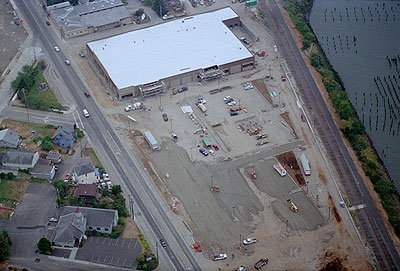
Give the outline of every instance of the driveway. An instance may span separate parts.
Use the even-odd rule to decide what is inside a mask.
[[[136,269],[137,265],[136,256],[141,253],[142,247],[137,238],[132,238],[126,239],[120,238],[116,239],[101,237],[89,237],[85,242],[83,247],[79,249],[75,258],[77,260],[88,261],[94,263],[104,264],[126,268]]]

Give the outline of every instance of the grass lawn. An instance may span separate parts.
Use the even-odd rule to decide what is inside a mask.
[[[64,108],[58,101],[55,95],[51,89],[50,88],[46,91],[41,92],[37,91],[37,86],[38,88],[39,83],[45,83],[48,85],[47,81],[44,77],[43,72],[39,69],[38,73],[35,79],[35,82],[31,90],[27,96],[27,100],[28,100],[30,106],[36,107],[41,110],[45,110],[50,111],[52,107],[59,110],[63,110]]]
[[[15,206],[14,202],[20,202],[21,199],[23,195],[24,194],[29,182],[27,181],[1,179],[0,186],[0,199],[1,205],[2,203],[4,207],[9,207],[14,208]],[[7,219],[9,219],[9,216],[11,212],[10,210],[2,209],[0,211],[0,218]]]

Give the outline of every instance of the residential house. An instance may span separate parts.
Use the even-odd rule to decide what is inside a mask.
[[[3,129],[5,130],[0,130],[0,147],[17,148],[21,142],[21,139],[18,133],[10,129]]]
[[[96,200],[96,193],[97,195],[96,188],[96,184],[78,184],[78,185],[75,190],[74,193],[79,199],[84,201],[85,202],[91,204]]]
[[[94,166],[90,163],[88,163],[73,168],[73,176],[75,180],[78,184],[91,184],[95,183],[99,180],[99,176],[96,175],[96,171]]]
[[[60,155],[59,151],[55,150],[51,150],[46,157],[46,159],[50,161],[52,163],[57,164],[61,162],[62,161],[61,158],[61,153]]]
[[[64,147],[71,148],[73,147],[76,139],[75,138],[76,133],[72,125],[65,125],[59,127],[53,137],[53,143],[60,146]]]
[[[86,230],[87,226],[87,219],[84,214],[80,212],[79,208],[73,207],[75,210],[74,212],[70,212],[67,214],[61,215],[56,227],[56,231],[55,236],[53,241],[57,245],[72,247],[77,243],[78,244],[81,242]]]
[[[56,230],[54,241],[56,245],[68,246],[72,246],[77,243],[81,242],[86,230],[94,231],[111,234],[113,228],[118,224],[118,213],[116,210],[81,207],[69,206],[65,206],[62,211]]]
[[[53,165],[51,165],[51,163],[49,160],[43,159],[40,158],[38,162],[35,166],[31,171],[30,173],[32,177],[40,179],[45,179],[49,181],[50,181],[54,178],[55,174],[55,166]]]
[[[4,167],[7,167],[15,169],[25,169],[34,168],[34,167],[37,163],[39,159],[39,155],[37,151],[22,150],[16,149],[7,149],[2,158],[1,163]]]

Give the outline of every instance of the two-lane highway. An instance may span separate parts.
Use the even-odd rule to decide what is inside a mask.
[[[84,118],[80,115],[86,132],[93,144],[94,148],[99,155],[104,155],[109,162],[106,166],[106,169],[112,167],[118,176],[127,191],[132,197],[145,222],[153,234],[152,240],[166,239],[169,245],[166,249],[160,250],[160,256],[164,256],[165,260],[160,262],[169,266],[162,266],[162,270],[201,270],[190,248],[190,243],[186,242],[171,222],[168,216],[169,210],[164,201],[155,190],[147,173],[141,169],[144,167],[139,163],[135,157],[128,153],[102,112],[93,99],[84,97],[85,85],[75,71],[73,63],[67,66],[64,62],[68,57],[61,51],[56,53],[54,48],[58,43],[61,50],[63,46],[57,42],[49,27],[44,24],[45,20],[39,8],[38,2],[26,0],[27,1],[17,1],[17,5],[25,20],[24,23],[27,23],[42,44],[43,51],[46,52],[54,66],[54,68],[60,76],[69,93],[70,99],[77,107],[79,114],[84,107],[90,112],[90,118]]]

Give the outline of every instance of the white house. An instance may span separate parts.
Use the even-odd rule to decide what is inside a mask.
[[[96,171],[94,166],[90,163],[86,163],[88,164],[81,165],[73,168],[73,176],[75,180],[78,184],[91,184],[96,183],[99,179],[100,177],[96,175]]]
[[[6,167],[17,169],[27,169],[35,167],[39,159],[39,155],[37,151],[22,150],[16,149],[7,149],[5,153],[2,153],[1,158],[1,164]]]

